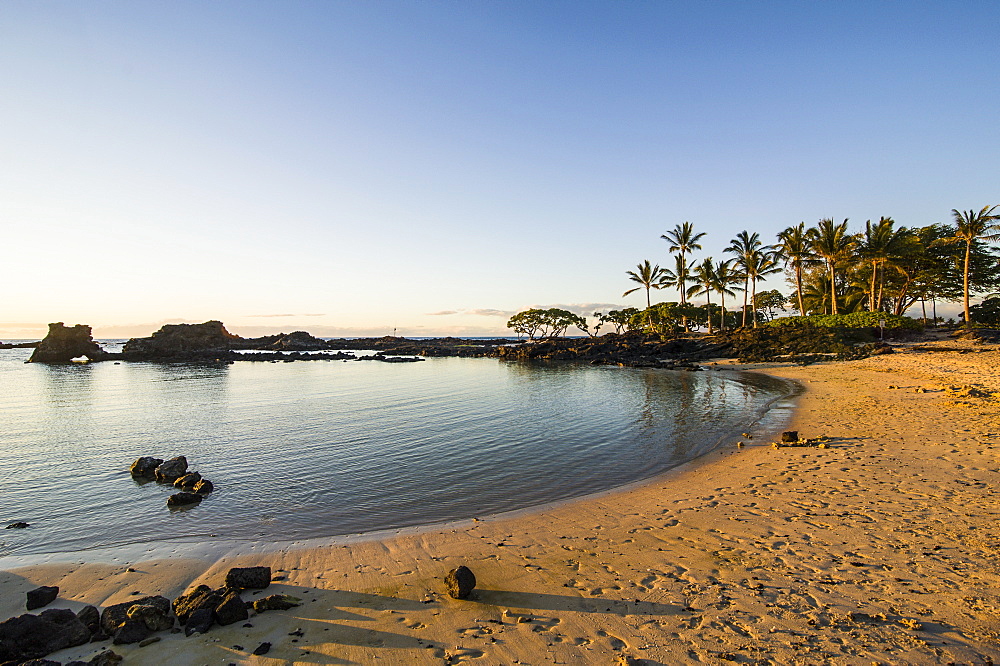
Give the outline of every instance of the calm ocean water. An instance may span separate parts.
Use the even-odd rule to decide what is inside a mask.
[[[28,521],[28,530],[0,530],[0,556],[71,551],[158,540],[287,540],[358,533],[488,515],[602,491],[648,477],[693,458],[754,423],[770,401],[789,392],[786,384],[762,376],[582,366],[537,367],[485,359],[442,358],[407,364],[356,362],[238,363],[222,367],[112,363],[49,366],[23,363],[31,349],[0,350],[0,524]],[[173,488],[135,482],[127,472],[131,461],[144,454],[163,458],[184,455],[218,490],[191,510],[169,510],[164,503]]]

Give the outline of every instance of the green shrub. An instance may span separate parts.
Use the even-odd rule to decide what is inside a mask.
[[[878,328],[880,320],[885,320],[885,329],[907,329],[918,330],[922,328],[921,322],[913,318],[877,312],[855,312],[850,314],[838,315],[822,315],[794,316],[778,318],[765,325],[776,327],[810,325],[828,328]]]

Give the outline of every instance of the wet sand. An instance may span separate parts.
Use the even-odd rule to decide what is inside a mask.
[[[198,584],[219,585],[230,566],[270,565],[279,579],[261,594],[287,593],[305,601],[298,609],[251,616],[249,629],[239,623],[188,638],[171,633],[150,647],[113,646],[131,664],[298,664],[445,663],[498,664],[649,663],[900,664],[988,664],[1000,660],[1000,541],[996,522],[1000,511],[1000,353],[997,346],[942,340],[897,348],[897,353],[858,361],[801,367],[778,364],[740,366],[801,382],[805,389],[789,427],[805,437],[829,437],[829,448],[771,448],[769,438],[744,439],[640,487],[511,517],[465,522],[446,528],[328,546],[268,548],[270,552],[167,557],[163,549],[129,548],[109,555],[84,554],[71,562],[58,558],[22,566],[8,557],[0,566],[0,620],[23,612],[24,592],[39,585],[60,585],[60,598],[49,607],[105,606],[152,593],[173,597]],[[444,575],[461,563],[473,569],[479,584],[471,600],[452,600],[444,593]],[[49,659],[88,658],[107,645],[99,643],[61,651]],[[264,640],[274,645],[266,657],[249,655]]]

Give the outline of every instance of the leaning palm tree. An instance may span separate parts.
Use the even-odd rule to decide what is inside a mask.
[[[692,276],[695,283],[687,291],[687,296],[692,296],[705,295],[707,302],[707,311],[708,331],[709,335],[713,333],[711,309],[711,294],[714,289],[715,278],[712,258],[708,257],[695,267],[692,272]]]
[[[735,292],[728,287],[742,280],[742,275],[733,267],[732,260],[718,262],[713,269],[713,277],[712,286],[713,290],[720,294],[721,310],[721,315],[720,330],[725,330],[725,317],[726,313],[725,304],[725,296],[728,295],[735,297]]]
[[[836,291],[836,267],[848,258],[855,245],[855,237],[847,233],[847,219],[837,225],[831,218],[826,218],[819,221],[816,227],[810,228],[807,233],[810,242],[814,252],[825,261],[828,269],[831,294],[832,315],[838,315]]]
[[[737,234],[736,238],[732,239],[730,245],[724,251],[735,255],[735,262],[744,280],[744,291],[743,313],[741,327],[746,327],[747,300],[749,292],[749,273],[746,268],[753,253],[760,250],[763,246],[757,232],[751,234],[745,230]]]
[[[801,224],[787,228],[778,234],[779,243],[776,247],[786,265],[792,268],[795,275],[797,300],[800,315],[805,315],[803,299],[803,268],[815,260],[805,228],[804,222],[799,222]]]
[[[963,300],[965,324],[967,328],[971,327],[970,308],[970,262],[974,241],[981,240],[994,241],[1000,239],[1000,227],[997,223],[1000,217],[995,211],[1000,205],[984,206],[979,212],[972,210],[966,211],[952,210],[956,232],[952,238],[954,242],[965,242],[963,276]]]
[[[623,292],[623,297],[628,295],[642,288],[646,289],[647,309],[651,307],[650,294],[650,289],[662,289],[665,285],[666,271],[657,265],[651,266],[650,261],[646,260],[641,264],[636,265],[637,271],[626,271],[626,273],[633,282],[639,283],[640,286]]]
[[[660,236],[670,244],[669,253],[678,252],[682,264],[689,253],[703,248],[698,242],[705,235],[704,231],[696,234],[691,223],[686,221],[681,225],[676,225],[674,229]],[[680,305],[686,304],[686,291],[684,279],[677,286],[680,293]]]

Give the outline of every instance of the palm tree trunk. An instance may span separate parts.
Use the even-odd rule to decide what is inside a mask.
[[[720,307],[721,311],[720,324],[720,332],[725,330],[725,316],[726,312],[724,298],[724,292],[720,292],[721,305]]]
[[[870,286],[870,291],[869,298],[870,312],[876,312],[876,292],[875,292],[877,273],[877,261],[872,261],[872,272],[873,270]]]
[[[964,296],[964,308],[965,326],[967,329],[971,327],[969,277],[970,271],[971,240],[968,240],[965,255],[963,282]]]
[[[756,315],[757,313],[755,304],[756,288],[756,277],[752,282],[752,288],[753,292],[751,298],[750,303],[753,319],[753,328],[757,328],[758,324]]]
[[[828,261],[830,273],[831,289],[831,297],[832,301],[831,306],[832,310],[831,314],[836,315],[838,314],[835,280],[834,262]]]
[[[747,302],[747,297],[749,290],[749,278],[746,278],[744,284],[744,291],[743,308],[741,324],[741,328],[746,328]]]
[[[708,330],[709,335],[713,334],[712,321],[711,307],[710,294],[710,290],[706,292],[707,308]]]
[[[795,267],[796,273],[796,278],[797,296],[800,315],[805,316],[802,288],[802,268],[801,263],[796,263]]]

